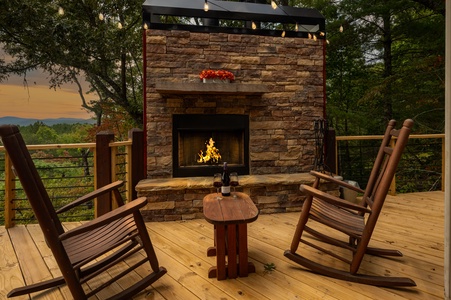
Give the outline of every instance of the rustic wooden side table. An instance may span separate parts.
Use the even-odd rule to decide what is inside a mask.
[[[216,266],[210,268],[208,275],[209,279],[215,277],[219,280],[223,280],[227,278],[247,277],[249,273],[255,272],[255,267],[252,262],[248,262],[247,223],[255,221],[258,217],[259,211],[249,196],[240,192],[233,192],[231,196],[224,197],[219,194],[222,199],[218,200],[216,193],[206,195],[203,200],[203,211],[205,219],[210,223],[214,225],[214,237],[215,245],[207,250],[207,256],[216,256]],[[236,198],[232,197],[236,194]]]

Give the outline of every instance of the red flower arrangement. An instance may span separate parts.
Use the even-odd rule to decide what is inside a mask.
[[[207,70],[203,70],[199,75],[200,79],[217,79],[224,80],[228,79],[231,81],[235,79],[234,74],[228,71],[222,70],[213,70],[209,69]]]

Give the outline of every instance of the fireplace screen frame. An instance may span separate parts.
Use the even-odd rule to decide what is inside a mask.
[[[180,166],[179,153],[179,147],[180,133],[186,131],[202,131],[206,132],[236,131],[242,131],[243,137],[243,164],[229,164],[229,168],[230,172],[236,171],[240,175],[249,175],[249,116],[236,114],[173,114],[173,131],[172,135],[173,143],[173,177],[190,177],[213,176],[213,174],[222,170],[223,160],[216,164],[200,164],[197,166]]]

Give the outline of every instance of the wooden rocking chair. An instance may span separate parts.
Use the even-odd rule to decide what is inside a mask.
[[[317,273],[331,277],[376,286],[416,286],[415,282],[409,278],[366,275],[357,273],[365,254],[384,256],[402,256],[402,253],[396,250],[373,248],[368,247],[374,229],[403,151],[407,143],[411,129],[414,121],[407,119],[400,130],[395,129],[395,121],[391,120],[388,125],[365,191],[325,174],[313,171],[310,173],[317,178],[312,186],[301,185],[301,191],[307,194],[293,238],[290,250],[286,250],[284,255],[293,261]],[[319,190],[320,181],[328,181],[363,194],[360,204],[355,204]],[[312,255],[301,255],[297,253],[300,241],[321,253],[320,259],[313,259]],[[331,265],[325,265],[324,255],[329,255],[349,265],[349,272]],[[395,147],[390,147],[392,136],[397,137]],[[302,236],[304,231],[310,234],[311,238],[307,240]],[[331,236],[331,232],[336,232],[336,236]],[[345,239],[338,237],[344,234]]]
[[[61,277],[38,283],[14,289],[7,296],[12,297],[31,293],[65,284],[67,285],[74,299],[86,299],[96,294],[107,286],[121,278],[147,262],[151,263],[149,274],[110,299],[128,299],[154,282],[166,273],[166,268],[160,267],[144,222],[139,209],[146,205],[147,201],[145,197],[124,204],[118,189],[124,183],[116,182],[90,193],[55,211],[35,166],[17,127],[12,125],[2,125],[0,129],[0,137],[24,189],[47,242],[62,273]],[[99,194],[112,193],[118,205],[118,208],[78,227],[65,232],[57,214],[96,198]],[[121,264],[122,270],[106,282],[93,287],[86,294],[82,285],[88,281],[94,285],[96,276],[102,274],[112,267],[117,265],[127,258],[140,251],[144,252],[139,261],[132,265]]]

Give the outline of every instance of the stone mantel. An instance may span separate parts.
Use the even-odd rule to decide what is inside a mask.
[[[156,91],[161,94],[228,94],[251,95],[256,95],[265,93],[269,91],[268,86],[262,84],[258,84],[228,83],[211,83],[179,82],[161,81],[157,81],[156,84]]]

